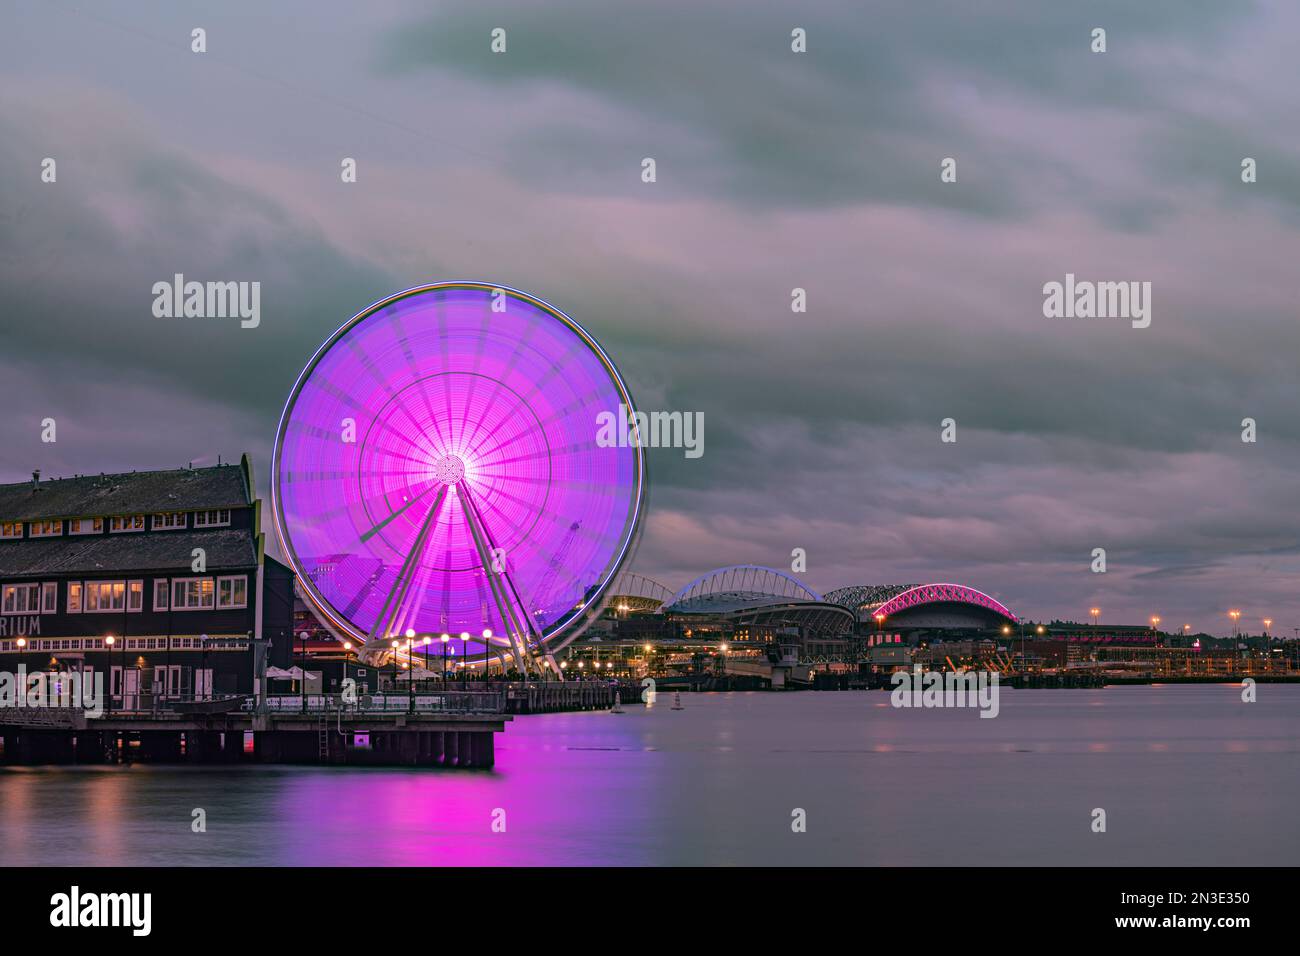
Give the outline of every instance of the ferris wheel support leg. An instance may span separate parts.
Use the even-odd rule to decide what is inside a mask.
[[[545,659],[549,664],[547,678],[562,679],[562,673],[552,651],[548,647],[545,651]]]
[[[424,549],[434,520],[437,515],[446,496],[445,484],[439,491],[415,540],[413,547],[404,560],[377,617],[374,629],[369,636],[368,641],[387,637],[406,597],[413,579],[413,569]]]
[[[508,571],[503,570],[499,575],[501,582],[501,589],[506,601],[510,602],[510,593],[514,595],[515,603],[510,606],[519,608],[522,615],[522,627],[519,633],[525,652],[529,651],[529,642],[540,651],[544,648],[543,636],[528,613],[526,604]],[[476,504],[471,498],[470,503],[488,548],[495,549],[495,543],[478,510]]]
[[[521,641],[518,635],[524,633],[505,593],[489,555],[483,529],[480,524],[476,512],[462,483],[458,483],[455,487],[463,509],[467,525],[469,529],[495,603],[506,625],[513,654],[520,672],[528,674],[528,659]]]

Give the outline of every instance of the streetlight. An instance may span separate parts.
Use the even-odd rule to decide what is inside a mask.
[[[300,684],[301,706],[301,712],[305,713],[305,695],[307,667],[307,642],[310,634],[305,630],[299,632],[299,637],[302,643],[302,662]]]
[[[350,641],[345,641],[343,645],[345,656],[343,664],[343,675],[344,687],[346,687],[347,677],[347,672],[348,660],[353,646]]]
[[[461,678],[464,679],[464,667],[467,660],[469,633],[467,632],[461,632],[460,637],[462,641],[462,673]]]
[[[397,690],[397,663],[398,665],[397,654],[399,646],[399,641],[394,639],[391,642],[393,669],[393,689]]]
[[[482,635],[484,642],[484,679],[486,679],[488,664],[490,641],[493,632],[489,629],[484,629]]]
[[[108,692],[107,696],[108,702],[108,710],[111,715],[113,699],[111,672],[111,654],[112,646],[115,640],[113,634],[108,634],[104,639],[104,643],[108,650]],[[25,645],[26,642],[20,639],[20,646]]]
[[[414,708],[414,697],[413,693],[414,681],[414,667],[413,644],[414,630],[408,629],[407,633],[406,648],[408,657],[406,662],[402,667],[408,671],[408,712],[413,712]]]
[[[882,643],[882,631],[883,623],[885,619],[885,615],[881,613],[877,613],[873,616],[877,626],[877,644]]]
[[[422,643],[424,647],[426,673],[431,673],[429,666],[429,649],[432,639],[430,635],[425,635],[422,639]]]
[[[1092,607],[1090,610],[1090,615],[1092,618],[1092,622],[1095,627],[1098,623],[1098,621],[1101,610],[1099,607]]]
[[[1239,631],[1237,627],[1237,623],[1241,616],[1241,611],[1237,609],[1230,609],[1228,615],[1233,621],[1234,626],[1233,635],[1235,637],[1239,636]]]
[[[211,681],[207,673],[206,662],[206,648],[208,635],[205,633],[200,635],[201,651],[201,679],[203,680],[205,693],[203,698],[206,700],[210,694],[211,688]],[[123,645],[122,657],[123,679],[123,694],[125,703],[125,686],[124,657],[125,645]]]
[[[440,637],[443,647],[442,680],[445,686],[447,679],[447,661],[448,645],[450,638],[450,634],[444,633]]]
[[[1268,636],[1269,630],[1271,628],[1273,621],[1271,618],[1263,618],[1264,630],[1264,636],[1267,640]]]

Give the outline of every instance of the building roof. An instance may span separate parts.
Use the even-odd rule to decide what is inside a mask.
[[[900,585],[865,585],[845,587],[826,592],[825,599],[841,604],[855,610],[871,610],[914,588],[919,587],[919,584],[904,584]]]
[[[228,529],[54,537],[0,542],[0,576],[7,578],[34,577],[82,573],[98,575],[119,572],[137,572],[191,567],[193,548],[204,548],[208,572],[226,569],[253,567],[257,562],[253,535],[246,529]]]
[[[251,503],[243,466],[229,464],[204,468],[166,470],[42,480],[34,486],[32,481],[0,485],[0,520],[17,521],[243,507]]]
[[[737,565],[714,570],[699,577],[680,590],[665,606],[665,610],[688,606],[702,598],[726,599],[729,594],[740,600],[751,600],[757,598],[822,602],[822,597],[791,575],[779,570],[755,565]]]
[[[826,593],[826,600],[838,603],[855,611],[861,620],[882,615],[887,617],[925,605],[948,604],[968,605],[983,608],[1015,623],[1019,620],[1011,611],[995,598],[979,590],[961,585],[943,582],[938,583],[911,585],[855,586],[837,589]]]

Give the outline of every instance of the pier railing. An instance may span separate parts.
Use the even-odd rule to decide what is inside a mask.
[[[404,713],[427,714],[500,714],[506,709],[504,692],[495,690],[475,691],[441,691],[437,693],[400,693],[396,692],[361,695],[354,700],[346,700],[339,694],[278,695],[265,697],[266,708],[269,712],[286,714],[303,713],[326,715],[400,714]],[[254,703],[250,700],[247,706],[250,710]]]
[[[77,708],[65,707],[38,707],[24,706],[20,707],[5,708],[0,711],[5,723],[35,728],[74,729],[84,722],[84,711]]]

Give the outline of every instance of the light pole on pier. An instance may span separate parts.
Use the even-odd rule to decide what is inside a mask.
[[[115,637],[111,634],[107,634],[104,639],[105,646],[107,647],[108,663],[108,677],[107,688],[108,710],[111,716],[113,700],[111,652]],[[25,644],[20,638],[20,645]]]
[[[342,689],[346,690],[348,661],[351,654],[353,644],[349,641],[345,641],[343,647],[345,654],[343,664],[343,684]]]

